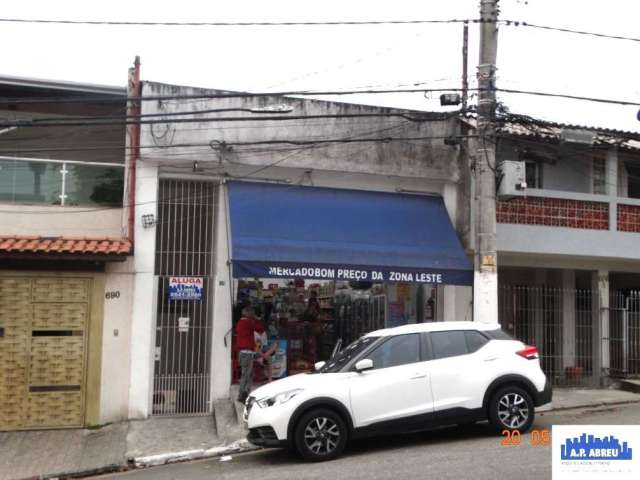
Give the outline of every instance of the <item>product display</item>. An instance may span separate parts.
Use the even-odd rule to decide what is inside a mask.
[[[435,287],[418,286],[406,283],[336,282],[312,283],[303,279],[281,280],[254,280],[238,280],[236,304],[234,308],[234,331],[243,307],[252,306],[256,315],[263,323],[268,340],[256,350],[261,353],[273,349],[273,353],[266,362],[258,361],[254,373],[254,381],[259,383],[267,380],[270,367],[272,380],[313,370],[316,362],[329,360],[338,344],[344,347],[367,332],[403,324],[433,320],[435,293]],[[233,363],[233,378],[236,383],[241,376],[234,334]]]

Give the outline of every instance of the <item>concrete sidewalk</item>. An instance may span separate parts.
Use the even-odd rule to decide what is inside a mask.
[[[195,417],[156,418],[114,424],[95,429],[75,429],[8,432],[0,432],[0,480],[80,476],[194,459],[218,456],[256,448],[244,440],[244,433],[233,417],[237,416],[237,405],[228,404],[216,407],[217,419],[214,415]],[[574,408],[595,408],[636,402],[640,403],[640,394],[611,389],[594,390],[554,388],[553,410],[562,410]]]
[[[80,476],[214,456],[246,450],[252,446],[242,438],[243,432],[236,430],[239,436],[233,441],[223,441],[218,437],[214,415],[194,417],[156,418],[113,424],[94,429],[71,429],[7,432],[0,432],[0,480],[12,480],[32,478],[64,478],[70,476]]]
[[[553,395],[552,410],[563,410],[577,408],[594,408],[611,405],[640,402],[640,394],[630,392],[612,388],[606,389],[591,389],[569,388],[554,388]]]

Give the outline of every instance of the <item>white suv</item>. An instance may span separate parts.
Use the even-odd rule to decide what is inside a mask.
[[[333,459],[341,453],[349,440],[377,434],[421,431],[440,425],[464,424],[487,419],[496,429],[526,431],[534,421],[534,408],[551,402],[551,386],[540,367],[537,349],[515,340],[503,332],[498,325],[473,322],[440,322],[409,325],[372,332],[362,337],[341,351],[327,362],[318,362],[315,373],[296,375],[267,384],[253,391],[246,401],[244,416],[249,428],[248,441],[259,446],[288,446],[307,460],[317,461]]]

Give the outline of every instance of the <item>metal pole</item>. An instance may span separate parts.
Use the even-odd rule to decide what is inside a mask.
[[[476,162],[477,207],[474,289],[474,320],[489,323],[498,323],[497,294],[497,270],[495,169],[496,161],[494,120],[496,105],[495,82],[498,29],[498,0],[480,0],[480,49],[478,71],[478,111],[477,126],[478,134]]]
[[[622,367],[624,376],[627,376],[629,369],[629,342],[628,333],[630,301],[632,300],[632,297],[627,297],[626,299],[625,306],[622,317],[622,354],[623,358]],[[611,325],[609,325],[609,329],[611,329]],[[608,335],[611,337],[611,334]]]
[[[463,26],[463,35],[462,58],[462,110],[466,112],[468,100],[468,35],[469,27],[466,21]]]
[[[127,103],[127,117],[133,117],[138,116],[138,123],[133,123],[127,127],[127,147],[126,154],[128,157],[126,162],[128,170],[126,173],[127,185],[127,203],[124,207],[127,208],[127,237],[131,244],[134,249],[135,204],[136,200],[135,190],[136,182],[136,168],[137,161],[140,155],[140,134],[141,130],[139,116],[141,113],[141,102],[135,102],[131,101]],[[140,97],[142,93],[140,79],[140,57],[136,56],[134,62],[134,67],[129,69],[127,95],[129,97]]]

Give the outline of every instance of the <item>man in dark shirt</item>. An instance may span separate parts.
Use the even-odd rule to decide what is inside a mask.
[[[256,317],[252,307],[248,306],[242,309],[242,315],[236,327],[236,340],[239,353],[239,361],[241,369],[241,376],[239,390],[238,401],[244,403],[251,390],[253,378],[253,363],[255,358],[262,353],[255,352],[256,342],[255,340],[256,334],[261,334],[265,332],[264,326]]]

